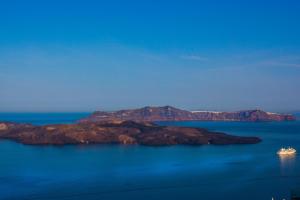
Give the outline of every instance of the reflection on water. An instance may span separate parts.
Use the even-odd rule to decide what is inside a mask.
[[[284,155],[278,155],[280,160],[280,164],[281,170],[282,175],[286,175],[294,169],[296,157],[296,154],[288,154]]]

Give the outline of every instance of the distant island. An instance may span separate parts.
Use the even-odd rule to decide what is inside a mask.
[[[90,121],[92,122],[114,120],[127,120],[147,122],[164,121],[247,121],[251,122],[268,121],[292,121],[297,119],[292,115],[286,114],[282,114],[267,112],[260,110],[248,110],[233,112],[226,112],[204,111],[189,111],[180,109],[170,106],[156,107],[151,107],[149,106],[137,109],[118,110],[120,111],[109,112],[97,111],[88,117],[79,121],[86,122]]]
[[[37,145],[53,145],[76,144],[122,144],[131,145],[136,144],[152,146],[175,145],[181,144],[184,145],[205,145],[209,144],[216,145],[241,144],[254,144],[262,141],[256,137],[242,137],[229,135],[224,133],[212,132],[202,128],[175,127],[167,126],[159,126],[153,123],[145,122],[123,121],[114,120],[116,121],[84,122],[72,124],[36,126],[29,124],[25,124],[6,122],[0,122],[0,139],[7,139],[16,141],[24,144]]]
[[[0,122],[0,139],[10,139],[25,144],[40,145],[55,144],[53,145],[74,144],[136,144],[154,146],[183,144],[184,145],[196,145],[213,144],[217,145],[234,144],[253,144],[262,141],[257,137],[242,137],[229,135],[224,133],[214,132],[201,128],[162,126],[155,124],[155,122],[162,121],[242,121],[249,122],[272,121],[289,121],[297,119],[293,115],[265,112],[261,110],[249,110],[233,112],[197,111],[189,111],[176,108],[171,106],[155,107],[148,106],[143,108],[122,110],[111,112],[96,111],[86,118],[80,120],[76,123],[70,124],[35,126],[30,124],[26,124],[9,122]]]

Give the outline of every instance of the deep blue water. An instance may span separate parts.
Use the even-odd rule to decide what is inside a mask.
[[[165,122],[160,124],[199,127],[205,127],[211,130],[215,130],[237,135],[258,136],[264,139],[262,143],[253,145],[205,146],[192,147],[188,146],[154,147],[114,145],[69,146],[34,146],[24,145],[9,141],[0,140],[0,199],[25,199],[48,200],[57,199],[61,200],[78,199],[92,200],[97,199],[183,199],[210,199],[214,200],[227,199],[259,200],[264,199],[270,200],[272,196],[276,199],[288,198],[291,189],[300,187],[300,164],[299,156],[281,159],[276,155],[276,151],[282,146],[293,146],[300,151],[300,121],[294,122],[247,123],[233,122]],[[60,123],[71,123],[87,115],[87,113],[27,114],[15,114],[1,113],[0,120],[27,122],[37,124]]]

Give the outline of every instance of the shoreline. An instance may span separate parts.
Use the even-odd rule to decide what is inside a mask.
[[[248,144],[255,144],[261,142],[261,139],[257,137],[249,137],[229,135],[225,133],[210,131],[203,128],[197,128],[174,126],[163,126],[152,123],[128,121],[109,121],[111,122],[86,123],[64,124],[35,126],[30,124],[25,124],[6,122],[0,122],[0,139],[7,139],[22,143],[22,144],[37,145],[67,145],[65,144],[75,145],[108,144],[137,145],[149,146],[194,145],[225,145]]]

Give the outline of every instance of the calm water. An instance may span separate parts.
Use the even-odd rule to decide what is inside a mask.
[[[57,147],[53,146],[29,146],[8,141],[0,140],[0,199],[27,199],[46,200],[57,199],[61,200],[78,199],[172,199],[219,199],[241,199],[245,200],[262,199],[270,200],[273,195],[276,199],[289,197],[291,188],[300,188],[300,160],[299,156],[281,159],[276,155],[276,151],[282,146],[292,146],[300,150],[300,121],[294,122],[250,123],[226,122],[170,122],[162,124],[198,127],[205,127],[211,130],[223,131],[229,133],[239,135],[259,136],[263,139],[262,143],[254,145],[208,146],[191,147],[187,146],[157,147],[110,145],[72,146]],[[87,115],[86,113],[60,114],[9,114],[1,113],[0,120],[23,122],[30,122],[36,124],[59,123],[70,123]]]

